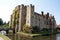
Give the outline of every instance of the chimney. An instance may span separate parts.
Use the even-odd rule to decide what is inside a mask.
[[[47,12],[46,17],[47,20],[49,17],[49,12]]]
[[[32,4],[29,5],[32,6]]]
[[[49,17],[49,12],[47,12],[47,17]]]
[[[21,6],[24,6],[24,4],[21,4]]]
[[[42,10],[41,13],[43,17],[44,12]]]

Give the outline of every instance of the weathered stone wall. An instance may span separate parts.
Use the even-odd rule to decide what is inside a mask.
[[[56,25],[56,23],[55,18],[53,16],[49,16],[49,13],[48,13],[45,15],[42,11],[41,14],[35,12],[34,9],[34,5],[30,4],[31,5],[22,5],[24,4],[16,6],[14,10],[13,11],[13,15],[12,13],[10,24],[11,24],[11,28],[12,28],[18,31],[22,31],[24,25],[26,24],[33,27],[33,26],[37,26],[41,29],[45,28],[49,28],[48,29],[53,27],[54,29]],[[53,22],[52,20],[53,18]],[[50,22],[50,20],[51,20],[51,21]]]

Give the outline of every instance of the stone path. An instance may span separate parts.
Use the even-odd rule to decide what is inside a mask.
[[[4,40],[1,36],[0,39],[0,40]]]

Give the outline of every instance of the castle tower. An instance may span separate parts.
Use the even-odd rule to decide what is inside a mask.
[[[20,5],[20,9],[19,12],[20,10],[19,15],[19,31],[22,31],[23,26],[26,22],[26,5],[25,7],[22,3],[22,5]]]
[[[11,28],[12,28],[16,31],[14,32],[20,31],[18,32],[23,31],[23,26],[26,24],[30,26],[31,27],[36,26],[40,28],[40,29],[47,28],[49,29],[50,27],[50,19],[53,19],[51,17],[53,16],[49,16],[49,14],[48,12],[45,16],[43,13],[43,10],[41,13],[43,14],[36,13],[34,10],[34,5],[30,4],[31,5],[22,5],[24,4],[16,6],[14,10],[13,9],[13,14],[11,16],[11,22],[10,20]],[[54,24],[51,24],[55,27],[56,24],[55,23],[55,21],[53,21]],[[55,20],[55,19],[54,18],[54,20]]]
[[[32,18],[33,20],[34,14],[34,6],[31,4],[27,6],[27,10],[26,19],[26,24],[30,25],[28,26],[33,26],[33,23],[34,25]]]

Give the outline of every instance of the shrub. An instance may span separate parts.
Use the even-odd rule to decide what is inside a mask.
[[[23,32],[27,33],[31,33],[31,26],[27,25],[24,25],[23,28]]]
[[[32,31],[33,35],[35,33],[40,33],[40,28],[38,26],[34,26],[33,28],[32,26]]]
[[[9,24],[6,24],[1,27],[3,28],[9,28]]]
[[[43,28],[42,31],[45,32],[45,31],[48,32],[50,30],[46,28]]]

